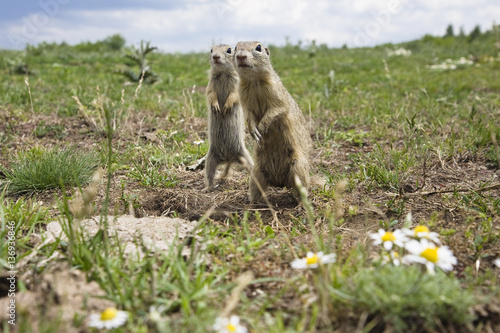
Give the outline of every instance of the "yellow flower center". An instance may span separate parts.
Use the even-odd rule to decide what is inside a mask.
[[[431,262],[436,263],[438,260],[438,255],[437,253],[438,249],[437,247],[435,248],[428,248],[423,251],[420,255],[422,257],[426,259]]]
[[[317,255],[317,254],[312,255],[314,256],[308,257],[307,256],[306,261],[307,265],[317,264],[319,260],[318,256]]]
[[[427,226],[419,225],[420,226],[416,226],[414,230],[415,234],[422,233],[420,232],[424,232],[428,233],[429,231],[428,227]]]
[[[383,238],[381,238],[383,242],[390,241],[391,241],[391,242],[396,240],[395,236],[394,236],[393,232],[387,232],[381,237]]]
[[[226,327],[226,330],[229,332],[236,332],[236,328],[233,324],[229,323],[228,323]]]
[[[113,319],[117,316],[118,310],[114,308],[106,308],[101,314],[101,321],[108,321]]]

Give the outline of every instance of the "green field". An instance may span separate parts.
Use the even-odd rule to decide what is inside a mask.
[[[128,321],[115,332],[210,332],[217,318],[234,314],[252,332],[500,332],[500,268],[494,263],[500,256],[500,32],[497,28],[469,36],[441,37],[426,36],[413,42],[369,48],[333,49],[318,44],[270,46],[272,63],[284,84],[303,110],[314,143],[312,176],[326,180],[326,184],[313,187],[300,206],[287,189],[272,188],[268,192],[269,204],[252,205],[248,199],[248,175],[242,167],[234,167],[232,173],[211,193],[202,192],[204,171],[187,169],[208,152],[205,90],[210,53],[188,54],[148,53],[147,60],[155,80],[129,82],[123,72],[132,71],[137,79],[142,73],[129,57],[135,50],[116,43],[116,38],[73,46],[43,43],[20,51],[0,50],[0,191],[0,254],[0,308],[9,305],[10,226],[15,225],[16,326],[8,324],[7,310],[0,313],[2,332],[98,332],[89,326],[88,316],[110,306],[128,312]],[[426,225],[458,259],[449,272],[436,267],[433,275],[421,263],[395,265],[411,249],[401,247],[399,257],[386,260],[388,253],[369,236],[381,229],[390,231]],[[293,259],[304,258],[308,252],[334,253],[337,260],[314,269],[293,269]],[[181,221],[177,227],[170,225],[170,243],[154,250],[147,241],[165,236],[155,221]],[[51,237],[46,230],[54,222],[62,228],[62,237]],[[116,217],[126,215],[132,222],[126,227],[114,228]],[[137,231],[125,241],[120,234],[137,227]],[[253,139],[247,134],[247,147],[253,149]],[[183,234],[183,222],[191,228]]]

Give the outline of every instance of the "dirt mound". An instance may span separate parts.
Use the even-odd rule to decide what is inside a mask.
[[[124,253],[130,253],[141,250],[137,248],[135,240],[142,238],[144,244],[149,250],[156,251],[168,251],[173,242],[178,239],[182,239],[189,235],[195,226],[197,221],[188,221],[180,218],[158,217],[148,217],[138,218],[127,215],[116,217],[109,216],[109,230],[112,235],[116,234],[121,243],[125,245]],[[100,223],[98,219],[88,219],[81,222],[82,228],[90,235],[95,235],[98,231],[100,227]],[[47,233],[52,236],[65,238],[60,222],[52,222],[47,225]]]
[[[204,185],[203,181],[204,171],[180,171],[179,176],[181,187],[161,189],[151,189],[141,197],[139,208],[135,211],[138,216],[167,216],[174,213],[187,220],[198,220],[208,212],[211,212],[209,217],[214,220],[222,222],[236,214],[241,216],[246,211],[265,211],[269,209],[265,203],[257,204],[250,203],[248,196],[248,174],[239,167],[235,167],[226,179],[216,179],[216,187],[214,191],[206,193],[203,191]],[[271,187],[267,190],[267,195],[271,204],[276,211],[284,209],[294,209],[298,204],[289,190]]]

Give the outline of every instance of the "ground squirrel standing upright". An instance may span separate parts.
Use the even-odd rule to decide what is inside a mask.
[[[238,42],[235,51],[235,65],[240,77],[238,88],[241,103],[246,117],[248,128],[257,143],[254,148],[254,156],[255,164],[250,182],[249,196],[252,202],[260,201],[261,195],[258,184],[265,190],[269,186],[287,187],[293,191],[295,197],[299,199],[299,192],[295,180],[296,176],[307,190],[310,184],[310,165],[309,160],[312,147],[312,142],[302,112],[297,104],[283,85],[279,77],[273,69],[270,60],[270,51],[258,42]]]
[[[209,71],[209,81],[206,92],[207,102],[209,110],[208,115],[209,150],[206,158],[205,167],[205,184],[207,190],[212,190],[214,186],[214,179],[217,166],[222,163],[227,163],[223,176],[224,178],[229,170],[231,163],[236,162],[243,164],[248,169],[253,168],[253,162],[244,142],[244,118],[237,91],[238,75],[233,64],[233,49],[228,45],[222,44],[214,45],[211,51],[210,60],[211,67]]]

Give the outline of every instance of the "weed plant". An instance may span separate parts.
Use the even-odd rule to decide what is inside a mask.
[[[0,180],[0,188],[4,189],[10,194],[31,194],[57,188],[61,188],[62,185],[77,186],[88,183],[97,165],[98,167],[96,153],[80,151],[73,148],[56,148],[48,150],[40,148],[33,149],[19,152],[10,162],[9,168],[2,166],[0,170],[4,173],[4,178]]]

